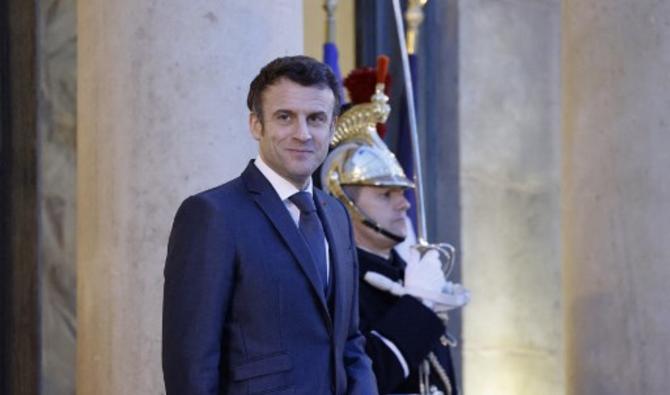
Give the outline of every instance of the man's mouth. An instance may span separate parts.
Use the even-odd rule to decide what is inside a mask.
[[[296,148],[289,148],[286,150],[292,153],[305,154],[310,154],[314,152],[314,151],[310,149]]]

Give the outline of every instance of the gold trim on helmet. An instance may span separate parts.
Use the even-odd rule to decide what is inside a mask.
[[[388,98],[383,92],[384,88],[384,84],[376,84],[376,90],[369,103],[363,103],[354,106],[339,116],[336,126],[336,129],[330,144],[332,148],[346,142],[358,141],[370,145],[377,145],[380,143],[385,148],[387,147],[380,138],[376,131],[376,123],[385,123],[390,112],[390,107],[388,104]]]

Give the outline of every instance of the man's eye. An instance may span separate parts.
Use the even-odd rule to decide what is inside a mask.
[[[291,118],[289,114],[285,113],[279,113],[281,114],[277,114],[276,118],[281,121],[287,121]]]
[[[312,123],[313,124],[322,124],[326,122],[327,121],[326,116],[322,114],[317,114],[319,115],[312,115],[308,117],[308,122]]]

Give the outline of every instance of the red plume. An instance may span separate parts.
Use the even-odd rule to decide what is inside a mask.
[[[389,59],[388,56],[380,55],[377,60],[377,69],[366,67],[353,70],[344,80],[343,83],[349,93],[349,97],[352,105],[370,102],[372,96],[375,92],[376,83],[384,82],[384,93],[388,96],[391,83],[391,78],[388,72]],[[377,131],[383,139],[386,129],[384,124],[377,124]]]
[[[377,59],[377,74],[376,83],[383,83],[385,84],[387,80],[389,60],[389,57],[385,55],[380,55]]]

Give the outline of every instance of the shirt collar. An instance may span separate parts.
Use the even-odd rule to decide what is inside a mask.
[[[254,160],[254,164],[270,183],[282,201],[287,199],[294,194],[301,191],[290,182],[281,176],[264,161],[259,154]],[[311,194],[313,193],[313,187],[311,178],[309,178],[307,187],[302,190]]]

